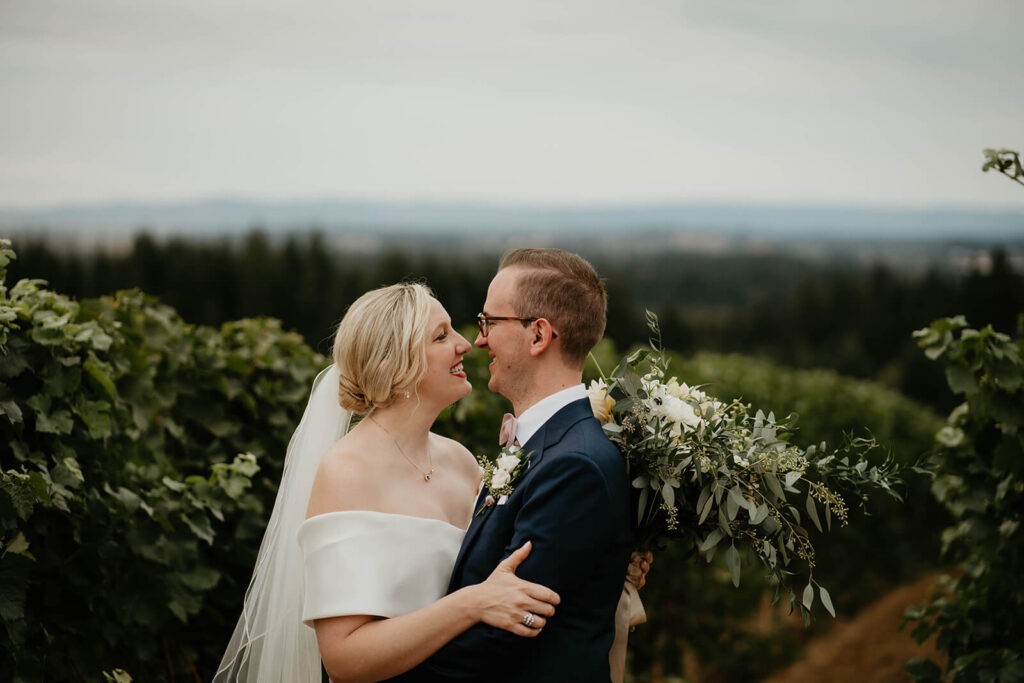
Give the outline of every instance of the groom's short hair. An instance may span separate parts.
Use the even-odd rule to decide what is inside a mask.
[[[547,318],[558,334],[567,360],[581,367],[590,351],[602,337],[606,325],[607,295],[604,284],[590,263],[576,254],[553,248],[524,248],[507,252],[500,261],[498,270],[513,267],[525,269],[518,279],[513,304],[517,316]]]

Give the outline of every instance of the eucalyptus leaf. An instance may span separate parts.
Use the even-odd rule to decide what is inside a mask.
[[[662,496],[666,504],[671,507],[675,507],[675,489],[670,485],[666,485],[661,489]]]
[[[823,587],[819,585],[818,590],[822,604],[832,617],[835,618],[836,614],[829,592]]]
[[[768,517],[769,513],[769,508],[765,503],[757,506],[748,507],[751,525],[758,525]]]
[[[702,488],[697,500],[696,509],[699,513],[703,510],[706,503],[711,497],[711,490],[706,486]]]
[[[709,515],[712,509],[714,501],[714,497],[709,494],[704,502],[703,506],[699,507],[699,514],[698,525],[702,525]]]
[[[738,506],[750,510],[754,505],[749,501],[746,498],[743,494],[742,490],[738,485],[729,489],[729,498]]]
[[[631,370],[628,370],[622,374],[621,385],[628,395],[635,397],[642,387],[641,377],[635,372]]]
[[[716,546],[722,539],[724,535],[720,529],[717,528],[712,530],[708,536],[704,541],[699,548],[699,552],[705,552]]]
[[[777,475],[775,472],[769,471],[764,474],[763,479],[769,490],[774,496],[774,501],[780,501],[785,500],[785,495],[781,486]]]
[[[725,509],[728,520],[733,521],[736,517],[741,505],[736,501],[735,496],[729,495],[726,500],[726,504]]]
[[[730,546],[726,553],[726,562],[730,571],[732,583],[735,587],[739,587],[741,575],[741,564],[740,555],[734,544]]]
[[[812,584],[808,583],[804,589],[801,600],[804,605],[809,609],[810,609],[813,603],[814,597],[814,590]]]
[[[819,531],[819,532],[823,532],[822,526],[819,520],[816,505],[810,493],[808,493],[806,499],[806,509],[810,518]]]
[[[726,508],[720,505],[718,508],[718,526],[727,536],[732,536],[732,530],[729,522],[731,521],[728,517]]]
[[[617,413],[628,413],[632,411],[637,402],[632,398],[624,398],[624,399],[617,401],[612,408],[612,412]]]

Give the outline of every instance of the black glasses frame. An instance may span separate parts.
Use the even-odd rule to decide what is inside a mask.
[[[533,322],[541,319],[537,317],[492,316],[488,316],[481,312],[476,315],[476,322],[482,337],[486,338],[488,335],[488,326],[498,321],[509,321],[507,320],[526,322]]]

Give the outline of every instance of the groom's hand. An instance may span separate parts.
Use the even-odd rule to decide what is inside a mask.
[[[482,591],[481,621],[523,637],[533,637],[539,634],[549,618],[555,614],[555,607],[560,601],[558,594],[542,585],[529,582],[516,577],[515,572],[532,551],[532,543],[528,541],[499,564],[484,583],[480,584]]]

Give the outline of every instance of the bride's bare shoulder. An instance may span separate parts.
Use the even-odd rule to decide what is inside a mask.
[[[434,440],[442,449],[449,467],[453,467],[468,479],[478,481],[479,479],[480,468],[475,456],[464,446],[455,440],[437,435],[432,433]]]
[[[325,513],[346,510],[358,510],[375,509],[379,496],[379,473],[359,439],[351,439],[349,434],[331,446],[322,459],[314,480],[307,509],[306,518]]]

